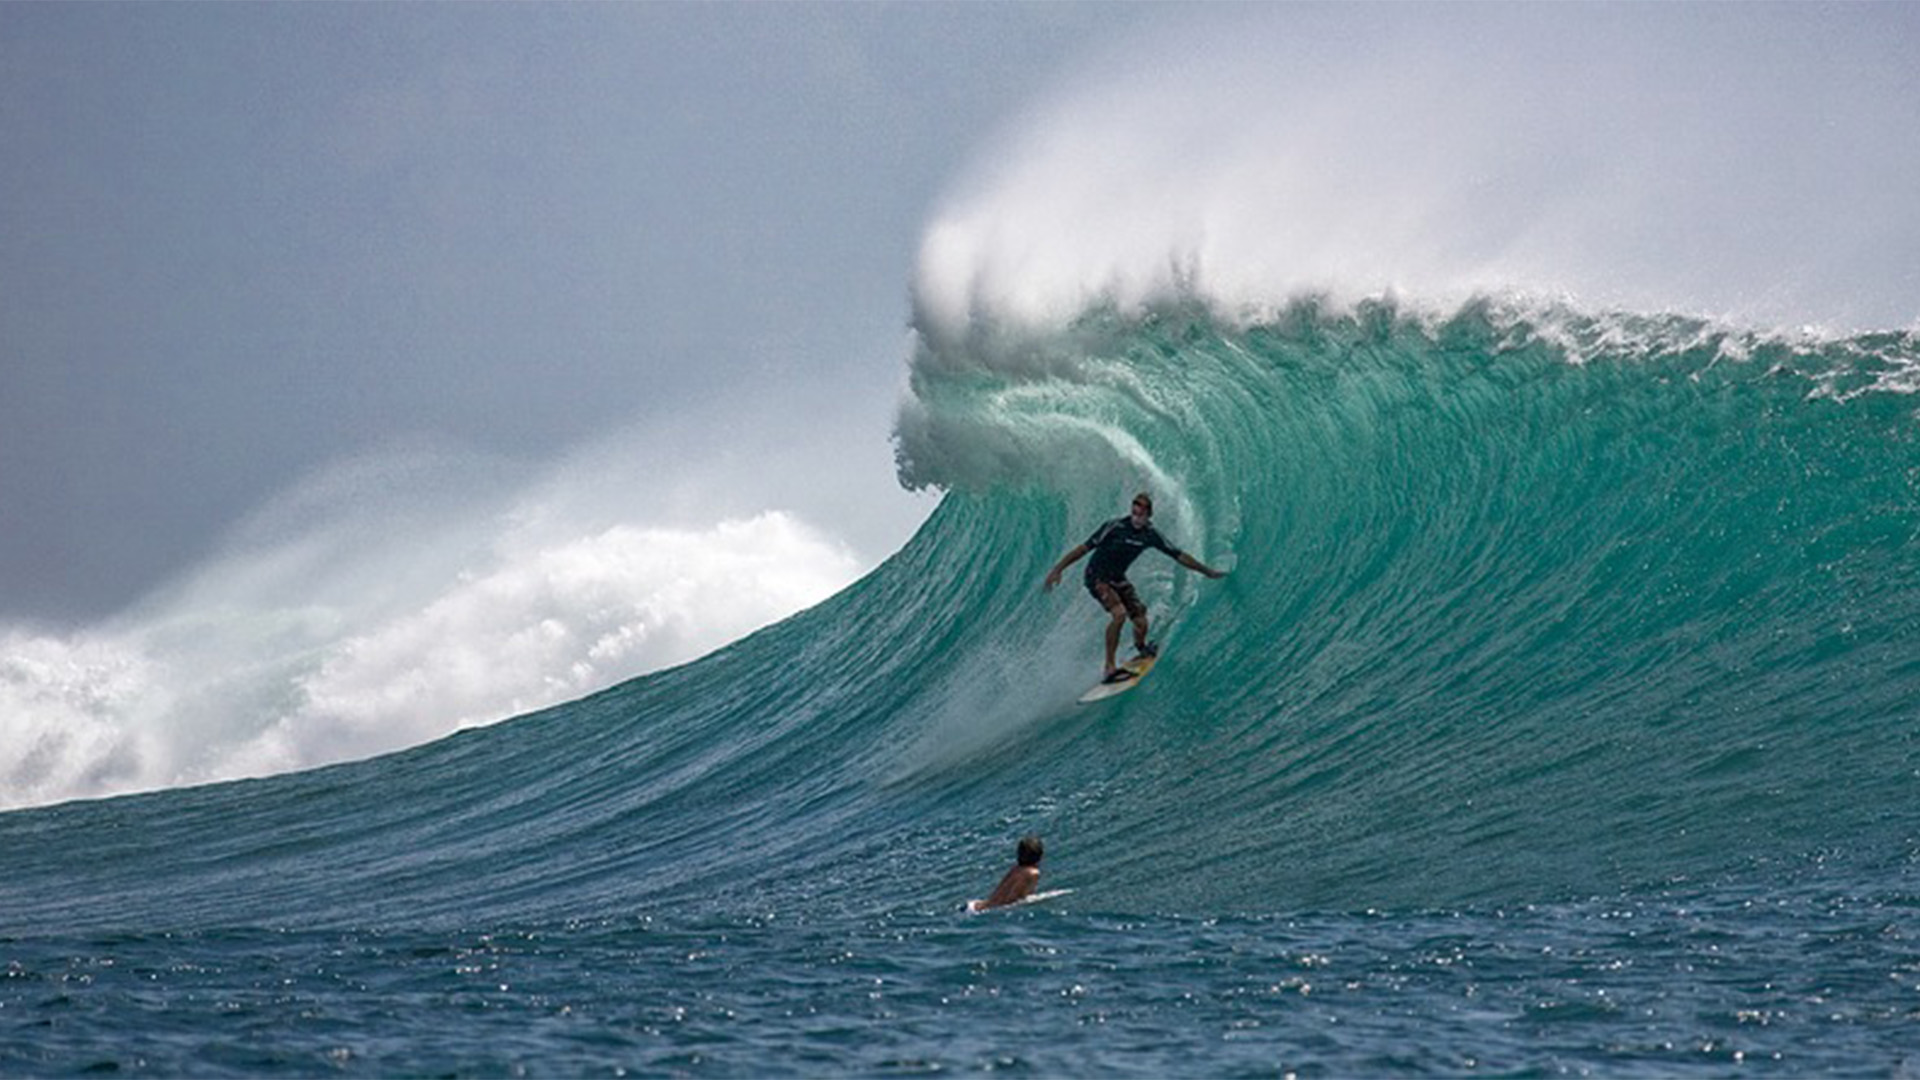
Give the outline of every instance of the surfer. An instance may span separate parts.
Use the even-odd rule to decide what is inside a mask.
[[[1034,892],[1040,873],[1038,865],[1043,855],[1043,844],[1037,836],[1027,835],[1017,843],[1016,865],[1009,870],[987,899],[970,902],[969,909],[976,911],[1012,904],[1027,898]]]
[[[1149,613],[1125,575],[1132,562],[1148,547],[1157,548],[1182,566],[1217,580],[1226,573],[1209,567],[1172,545],[1150,524],[1153,510],[1151,495],[1143,492],[1134,497],[1128,514],[1105,523],[1084,542],[1071,549],[1049,570],[1043,587],[1049,591],[1060,583],[1064,570],[1091,552],[1084,576],[1085,587],[1112,618],[1106,630],[1103,682],[1119,682],[1135,676],[1115,663],[1122,625],[1131,619],[1138,658],[1155,656],[1158,648],[1148,639]]]

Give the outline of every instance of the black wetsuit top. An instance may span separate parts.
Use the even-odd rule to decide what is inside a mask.
[[[1119,582],[1124,580],[1127,570],[1139,555],[1150,546],[1177,560],[1183,552],[1170,544],[1151,524],[1137,530],[1132,524],[1130,516],[1123,516],[1103,524],[1085,543],[1092,552],[1083,575],[1088,587],[1097,582]]]

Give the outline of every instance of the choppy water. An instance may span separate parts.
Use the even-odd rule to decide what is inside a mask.
[[[13,1075],[108,1073],[216,1075],[661,1075],[876,1074],[993,1071],[1089,1075],[1911,1075],[1920,999],[1914,896],[1871,901],[1804,889],[1757,894],[1731,893],[1398,915],[1371,912],[1198,918],[1097,914],[1067,904],[970,919],[913,910],[870,918],[613,919],[471,932],[263,930],[108,935],[12,942],[0,992],[0,1068]]]

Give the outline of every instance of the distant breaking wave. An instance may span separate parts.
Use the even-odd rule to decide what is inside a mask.
[[[0,809],[270,774],[389,752],[599,690],[641,672],[684,662],[835,592],[859,575],[862,560],[794,514],[778,510],[680,522],[657,504],[630,516],[620,507],[659,482],[645,475],[643,455],[569,464],[542,478],[476,477],[473,463],[446,453],[395,450],[322,473],[260,513],[201,566],[117,617],[78,629],[0,625]]]

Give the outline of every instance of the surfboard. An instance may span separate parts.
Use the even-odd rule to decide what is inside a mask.
[[[1071,887],[1037,892],[1003,907],[1010,908],[1039,903],[1069,894],[1074,891]],[[965,911],[970,914],[977,914],[990,909],[984,907],[985,900],[975,899],[965,903]]]
[[[1133,673],[1133,678],[1111,683],[1103,682],[1098,684],[1079,697],[1078,704],[1089,704],[1110,698],[1129,691],[1142,682],[1156,663],[1157,657],[1148,656],[1134,659],[1119,666]]]

